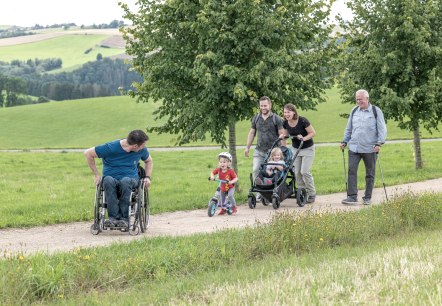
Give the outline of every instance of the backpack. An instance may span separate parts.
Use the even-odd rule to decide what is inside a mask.
[[[374,115],[376,122],[376,129],[377,127],[377,108],[376,106],[372,104],[373,115]],[[357,107],[355,107],[352,111],[350,115],[350,126],[352,129],[352,121],[353,115],[356,111],[357,110],[359,109],[358,105]]]

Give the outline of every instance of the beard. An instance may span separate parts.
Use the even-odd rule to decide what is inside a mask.
[[[266,109],[262,109],[261,112],[263,115],[267,115],[270,111],[271,110]]]

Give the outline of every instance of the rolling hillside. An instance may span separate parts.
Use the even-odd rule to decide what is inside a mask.
[[[160,105],[153,103],[137,103],[129,97],[107,97],[103,98],[86,99],[30,105],[0,109],[0,149],[72,148],[86,148],[113,139],[126,136],[128,131],[135,129],[144,129],[148,126],[158,125],[162,122],[156,122],[152,113]],[[300,112],[301,115],[307,117],[317,131],[316,142],[337,142],[341,140],[347,119],[339,117],[339,113],[348,113],[352,106],[348,104],[341,104],[336,89],[328,91],[327,102],[319,105],[317,111]],[[165,147],[174,146],[176,139],[176,135],[169,135],[150,135],[149,147]],[[412,133],[403,131],[397,128],[394,122],[388,121],[388,139],[412,139]],[[237,145],[244,145],[250,126],[250,122],[239,122],[237,126]],[[442,137],[442,132],[435,131],[432,135],[423,131],[422,136],[427,138]],[[191,144],[192,145],[215,145],[209,139],[205,141]]]
[[[124,54],[124,47],[120,43],[116,44],[112,38],[120,35],[117,29],[107,29],[105,30],[86,30],[64,31],[56,31],[46,32],[35,35],[10,38],[4,39],[0,39],[0,61],[10,62],[17,59],[23,61],[28,59],[61,58],[63,62],[63,68],[53,72],[70,71],[89,61],[95,60],[98,53],[101,53],[105,57],[112,57],[118,55]],[[87,49],[92,49],[89,53],[85,54]]]

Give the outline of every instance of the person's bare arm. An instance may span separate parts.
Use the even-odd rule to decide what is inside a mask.
[[[249,154],[250,148],[253,142],[254,136],[255,138],[256,130],[252,128],[251,128],[248,134],[246,146],[244,153],[245,157],[249,157]]]
[[[97,185],[98,186],[101,180],[101,177],[99,172],[96,166],[95,162],[95,158],[98,158],[97,153],[96,155],[95,147],[91,147],[93,148],[86,149],[84,152],[85,157],[88,165],[89,167],[92,171],[94,175],[94,179],[95,185]]]
[[[151,156],[149,155],[148,159],[147,159],[144,161],[145,165],[144,167],[146,176],[144,180],[145,186],[147,188],[149,188],[151,184],[151,178],[153,167],[153,160]]]
[[[306,141],[312,139],[316,134],[316,133],[312,125],[309,125],[306,129],[307,133],[308,133],[307,135],[303,137],[302,135],[298,135],[298,139],[301,140]]]

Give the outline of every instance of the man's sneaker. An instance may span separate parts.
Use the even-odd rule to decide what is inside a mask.
[[[350,205],[355,205],[357,204],[357,200],[353,198],[349,197],[345,198],[347,199],[342,200],[342,202],[340,203]]]
[[[112,218],[107,219],[109,220],[105,220],[104,225],[106,227],[115,227],[116,223],[117,220],[116,220]]]
[[[371,203],[371,199],[367,198],[363,198],[363,204],[366,205],[370,205]]]
[[[256,200],[259,201],[263,198],[262,197],[260,193],[257,193]]]
[[[123,220],[118,220],[117,225],[115,226],[122,227],[128,227],[128,222],[126,220],[122,219]]]
[[[237,206],[233,206],[232,209],[232,214],[236,213],[237,211]]]
[[[222,208],[218,214],[219,215],[224,215],[226,213],[226,209]]]
[[[314,203],[315,201],[315,197],[317,196],[308,196],[307,201],[307,203]]]

